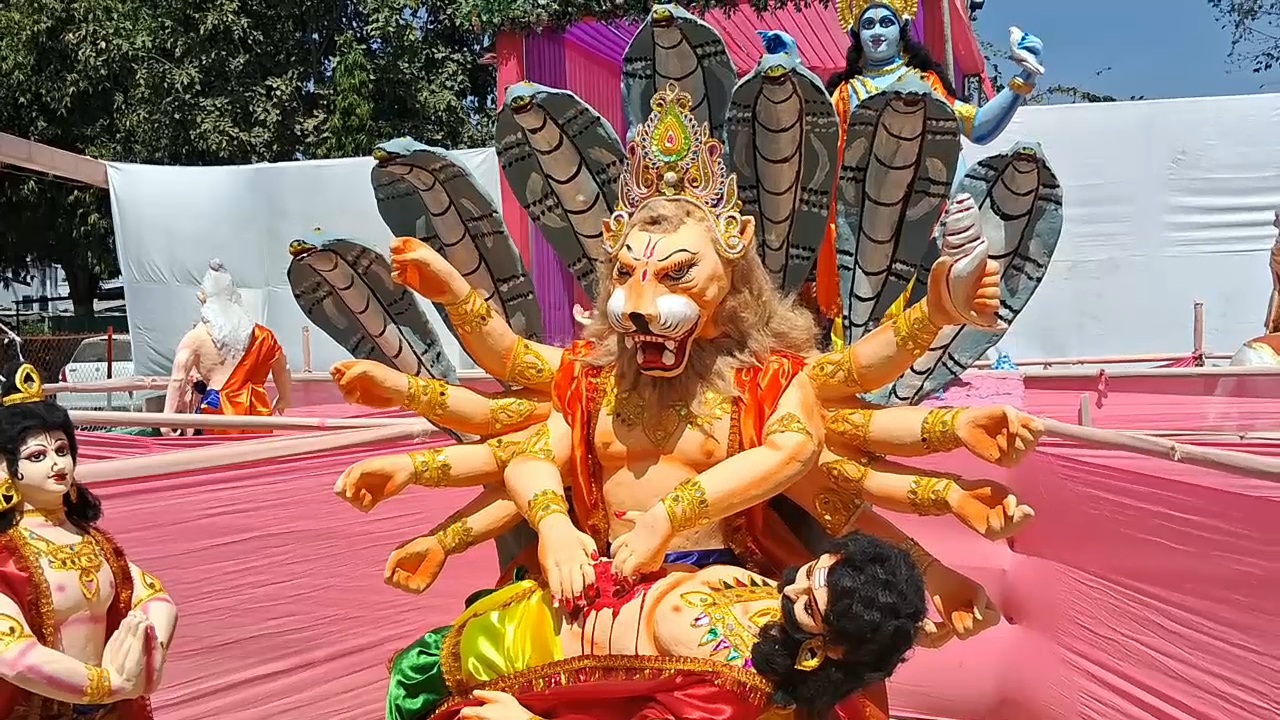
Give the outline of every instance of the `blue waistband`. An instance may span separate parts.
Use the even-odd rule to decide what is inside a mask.
[[[701,569],[713,565],[728,565],[741,567],[742,563],[733,550],[726,548],[670,552],[665,555],[664,564],[688,565]]]
[[[210,388],[204,393],[197,409],[197,414],[207,408],[210,410],[220,410],[220,394],[219,390]]]

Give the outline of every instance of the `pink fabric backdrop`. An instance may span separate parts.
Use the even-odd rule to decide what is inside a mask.
[[[987,543],[947,519],[895,518],[943,560],[985,584],[1010,621],[970,641],[914,654],[890,689],[896,715],[967,720],[1119,720],[1260,720],[1280,717],[1280,628],[1270,612],[1280,585],[1280,485],[1223,476],[1156,460],[1047,444],[1008,477],[965,456],[939,458],[934,466],[1004,480],[1038,509],[1038,520],[1012,545]],[[158,717],[173,720],[215,717],[292,719],[381,717],[387,659],[421,632],[453,620],[469,592],[493,581],[497,565],[491,549],[477,549],[451,563],[432,592],[418,598],[391,590],[380,583],[385,556],[398,543],[424,532],[471,496],[469,492],[412,490],[365,517],[329,494],[336,475],[358,457],[395,450],[389,447],[315,455],[287,463],[96,485],[108,513],[103,525],[116,534],[134,561],[158,575],[178,601],[182,616],[165,686],[155,700]],[[1112,380],[1095,419],[1100,426],[1190,429],[1210,423],[1226,429],[1275,427],[1280,377],[1227,380]],[[1079,396],[1097,381],[1019,384],[1013,376],[993,376],[952,393],[956,399],[1025,400],[1027,408],[1061,419],[1074,420]],[[81,442],[85,459],[124,457],[239,439],[145,439],[84,433]],[[1249,443],[1248,451],[1280,454],[1280,443]]]

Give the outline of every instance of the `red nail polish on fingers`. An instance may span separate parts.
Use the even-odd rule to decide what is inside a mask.
[[[615,511],[614,514],[617,519],[623,519],[626,515],[625,511]]]
[[[599,553],[594,551],[593,551],[590,556],[593,561],[595,561],[599,560]]]

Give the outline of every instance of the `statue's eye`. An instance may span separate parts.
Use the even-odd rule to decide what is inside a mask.
[[[881,18],[880,23],[881,27],[888,29],[896,25],[896,20],[891,16],[887,15]]]
[[[624,282],[632,276],[633,272],[631,269],[619,263],[615,268],[614,276],[616,281],[620,282]]]
[[[693,270],[694,264],[691,262],[681,264],[671,268],[664,273],[663,278],[666,282],[680,283],[689,279]]]
[[[862,29],[867,30],[873,29],[876,25],[876,19],[871,17],[867,17],[862,22]]]

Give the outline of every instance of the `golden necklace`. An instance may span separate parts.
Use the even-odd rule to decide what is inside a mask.
[[[611,376],[607,381],[601,408],[621,425],[630,428],[640,428],[657,449],[664,449],[675,433],[685,427],[692,427],[706,435],[713,436],[715,423],[731,414],[734,404],[733,399],[711,390],[704,391],[700,411],[696,411],[686,402],[673,403],[658,413],[650,413],[644,398],[639,395],[617,389]]]
[[[751,650],[759,636],[759,632],[767,623],[782,619],[779,607],[767,607],[752,613],[748,623],[743,623],[734,611],[736,605],[766,600],[778,600],[781,594],[775,586],[754,578],[745,581],[739,577],[729,581],[722,581],[716,586],[709,587],[707,592],[695,591],[682,593],[680,598],[685,606],[700,612],[691,623],[692,627],[705,631],[698,644],[703,647],[710,645],[713,657],[725,652],[722,659],[726,662],[751,666]]]
[[[19,536],[36,557],[48,560],[49,568],[56,571],[77,573],[79,586],[86,600],[92,601],[99,595],[99,575],[104,563],[96,543],[90,535],[84,535],[79,541],[64,545],[60,545],[26,528],[22,528]]]

